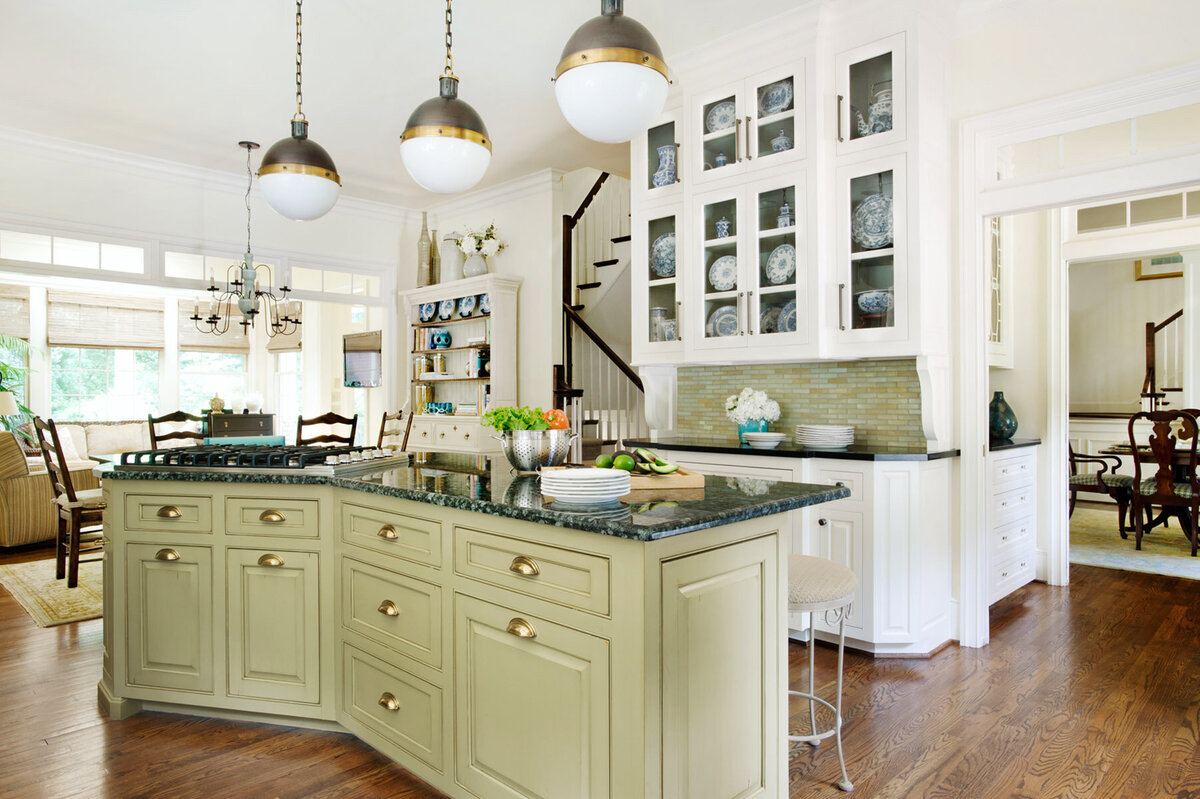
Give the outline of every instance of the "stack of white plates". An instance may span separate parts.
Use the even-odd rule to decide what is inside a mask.
[[[557,502],[575,505],[612,504],[617,502],[618,498],[630,492],[630,473],[620,469],[579,468],[581,469],[559,469],[542,471],[540,477],[542,497],[553,497]]]
[[[782,433],[770,432],[747,432],[743,434],[743,439],[751,448],[773,448],[778,446],[782,441],[786,439],[786,435]]]
[[[795,427],[795,442],[801,446],[817,448],[841,448],[852,444],[854,439],[854,426],[824,425],[808,425],[802,424]]]

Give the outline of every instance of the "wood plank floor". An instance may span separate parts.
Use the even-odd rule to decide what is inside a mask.
[[[845,749],[855,797],[1041,798],[1046,797],[1200,797],[1200,582],[1087,567],[1073,567],[1071,588],[1028,585],[993,609],[991,646],[978,650],[950,647],[928,660],[879,660],[847,653]],[[350,736],[147,712],[118,723],[99,717],[95,691],[101,667],[101,622],[97,620],[47,629],[38,629],[8,593],[0,589],[0,719],[0,797],[180,797],[387,797],[429,799],[440,795]],[[791,797],[835,797],[838,762],[830,741],[816,749],[794,744],[790,763]],[[792,644],[791,677],[796,688],[805,680],[806,649]],[[818,647],[818,676],[832,678],[834,650]],[[45,557],[37,552],[0,556],[0,562]]]

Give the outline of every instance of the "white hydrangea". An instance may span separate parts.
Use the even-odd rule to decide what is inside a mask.
[[[739,395],[732,395],[727,398],[725,404],[727,418],[739,425],[755,419],[765,419],[769,422],[777,421],[781,414],[780,405],[775,401],[770,399],[764,391],[758,391],[746,386]]]
[[[479,248],[477,240],[475,236],[467,233],[460,242],[459,247],[466,255],[475,254]]]
[[[479,248],[483,255],[490,257],[495,255],[501,250],[501,243],[495,239],[488,239],[483,241]]]

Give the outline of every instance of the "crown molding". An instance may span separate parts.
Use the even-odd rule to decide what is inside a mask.
[[[548,191],[553,191],[560,183],[565,172],[559,169],[547,168],[468,194],[456,196],[445,202],[430,207],[428,212],[445,217],[478,212],[500,203],[511,202],[528,196],[532,196]]]

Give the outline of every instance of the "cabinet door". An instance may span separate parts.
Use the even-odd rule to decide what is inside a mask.
[[[847,634],[862,633],[865,629],[865,612],[871,601],[870,590],[872,577],[866,570],[863,514],[859,512],[816,508],[809,511],[809,554],[836,562],[849,568],[858,576],[859,586],[851,611],[846,620]],[[816,629],[837,634],[838,624],[826,624],[825,613],[817,613],[815,623]]]
[[[662,564],[662,609],[663,799],[718,798],[783,795],[787,790],[778,784],[782,770],[779,760],[781,727],[780,709],[786,706],[780,670],[786,662],[778,613],[777,542],[772,536],[728,546]]]
[[[679,269],[682,240],[681,219],[676,206],[670,204],[646,210],[644,220],[634,226],[631,235],[632,259],[632,317],[634,358],[637,363],[678,363],[683,348],[681,323],[683,298]]]
[[[212,693],[214,680],[212,597],[212,550],[208,547],[132,544],[127,544],[125,562],[126,569],[128,684],[207,693]]]
[[[809,245],[806,227],[806,171],[791,170],[780,175],[761,179],[747,185],[745,193],[745,217],[742,277],[746,290],[746,329],[750,346],[768,348],[777,355],[781,346],[792,347],[809,341],[815,318],[808,291],[812,275],[809,266]]]
[[[689,131],[688,142],[682,153],[688,165],[688,172],[696,185],[745,173],[748,163],[746,158],[745,117],[750,113],[746,105],[744,81],[739,80],[690,95],[685,100],[685,107],[689,116],[685,123]]]
[[[692,222],[685,271],[690,280],[687,339],[689,348],[700,351],[739,349],[746,346],[747,323],[746,318],[746,248],[743,243],[749,236],[745,231],[743,192],[739,189],[728,188],[697,196],[691,210]]]
[[[806,140],[807,122],[805,88],[805,65],[802,61],[761,73],[747,80],[745,87],[748,108],[743,112],[746,138],[745,152],[749,170],[775,169],[804,159],[807,153]]]
[[[596,798],[610,796],[609,691],[609,642],[517,610],[457,594],[455,623],[456,743],[457,780],[481,797],[565,797]]]
[[[228,626],[228,691],[233,696],[317,704],[320,699],[320,676],[319,672],[320,634],[318,596],[318,554],[283,550],[237,549],[226,550]]]
[[[906,111],[905,35],[902,33],[844,52],[835,57],[835,85],[838,107],[837,154],[841,156],[903,141],[905,137]]]

